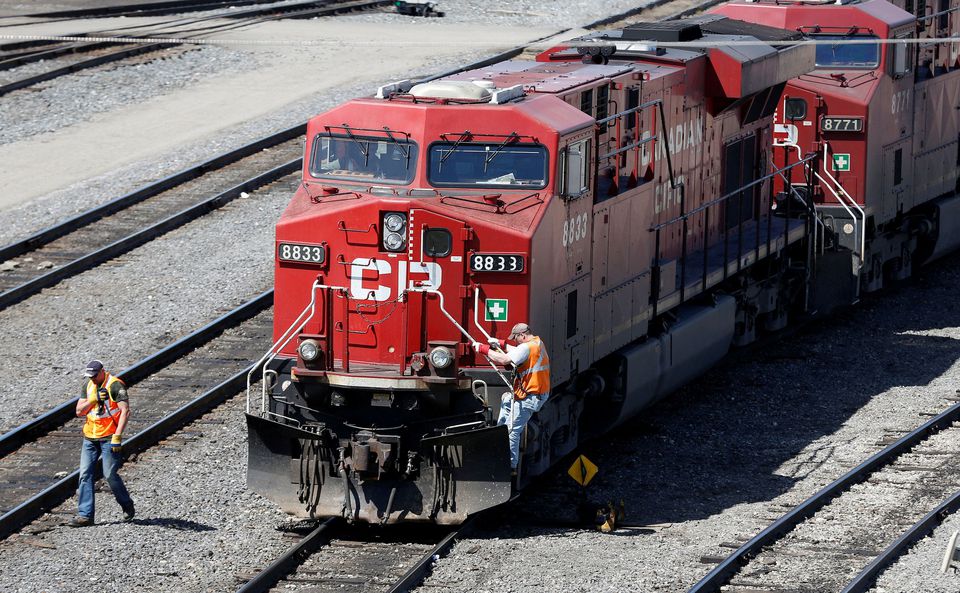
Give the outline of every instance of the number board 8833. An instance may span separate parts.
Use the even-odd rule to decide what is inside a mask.
[[[520,254],[490,253],[482,253],[476,252],[469,255],[469,266],[470,272],[492,272],[523,273],[525,270],[525,257]]]

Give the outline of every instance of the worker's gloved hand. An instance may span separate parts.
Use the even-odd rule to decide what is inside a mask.
[[[490,345],[477,342],[473,342],[473,347],[475,351],[485,356],[489,353],[490,349]]]
[[[111,439],[111,451],[115,454],[120,454],[122,447],[122,438],[120,434],[114,434]]]
[[[503,350],[506,346],[505,342],[496,338],[489,338],[488,341],[490,347],[494,347]]]

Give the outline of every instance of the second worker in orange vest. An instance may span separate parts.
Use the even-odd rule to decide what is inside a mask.
[[[519,323],[513,326],[509,339],[517,342],[517,346],[509,345],[499,340],[495,343],[503,350],[492,350],[489,344],[474,343],[474,349],[499,364],[506,365],[511,364],[515,366],[513,393],[505,393],[502,399],[498,425],[506,424],[508,428],[511,462],[511,467],[516,470],[519,460],[519,447],[521,436],[526,424],[535,412],[539,411],[549,396],[550,386],[550,364],[546,349],[540,338],[534,335],[527,324]]]
[[[123,432],[129,416],[129,406],[126,388],[122,380],[109,374],[97,359],[87,365],[84,373],[87,377],[76,405],[76,416],[86,417],[83,432],[78,493],[78,515],[68,524],[74,528],[94,524],[94,491],[96,461],[102,460],[103,474],[123,512],[124,521],[130,521],[134,516],[134,504],[123,482],[117,472],[119,466]]]

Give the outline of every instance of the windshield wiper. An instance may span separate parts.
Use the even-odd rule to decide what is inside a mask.
[[[369,160],[368,153],[368,144],[360,141],[352,132],[348,126],[344,125],[344,128],[348,136],[358,147],[364,157],[364,165],[366,166]]]
[[[511,132],[499,146],[485,157],[484,166],[484,172],[486,172],[487,167],[492,161],[508,143],[514,140],[519,139],[519,135],[515,132]]]
[[[445,162],[466,139],[472,136],[471,132],[467,130],[463,132],[450,149],[445,152],[441,149],[440,162],[441,166]]]
[[[384,126],[384,131],[387,136],[403,153],[407,164],[407,168],[409,168],[410,152],[410,147],[409,143],[402,143],[394,137],[391,131],[388,127]]]

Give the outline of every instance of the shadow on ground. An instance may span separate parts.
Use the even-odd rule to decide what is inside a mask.
[[[624,501],[630,524],[676,523],[704,519],[739,504],[771,500],[835,457],[836,451],[855,439],[821,439],[835,433],[875,396],[904,385],[903,410],[890,420],[891,425],[913,416],[911,428],[925,421],[919,413],[939,412],[949,406],[916,401],[917,386],[927,386],[953,366],[960,355],[960,342],[952,337],[917,334],[944,328],[960,327],[960,307],[955,306],[960,280],[960,254],[926,267],[909,283],[866,297],[858,306],[843,310],[750,357],[735,356],[611,434],[583,447],[582,451],[601,468],[588,493],[596,501]],[[532,526],[572,519],[579,492],[563,467],[535,487],[509,520]],[[858,463],[848,451],[840,463],[845,469]],[[881,447],[874,436],[864,446]],[[956,395],[951,391],[940,394],[941,398]]]

